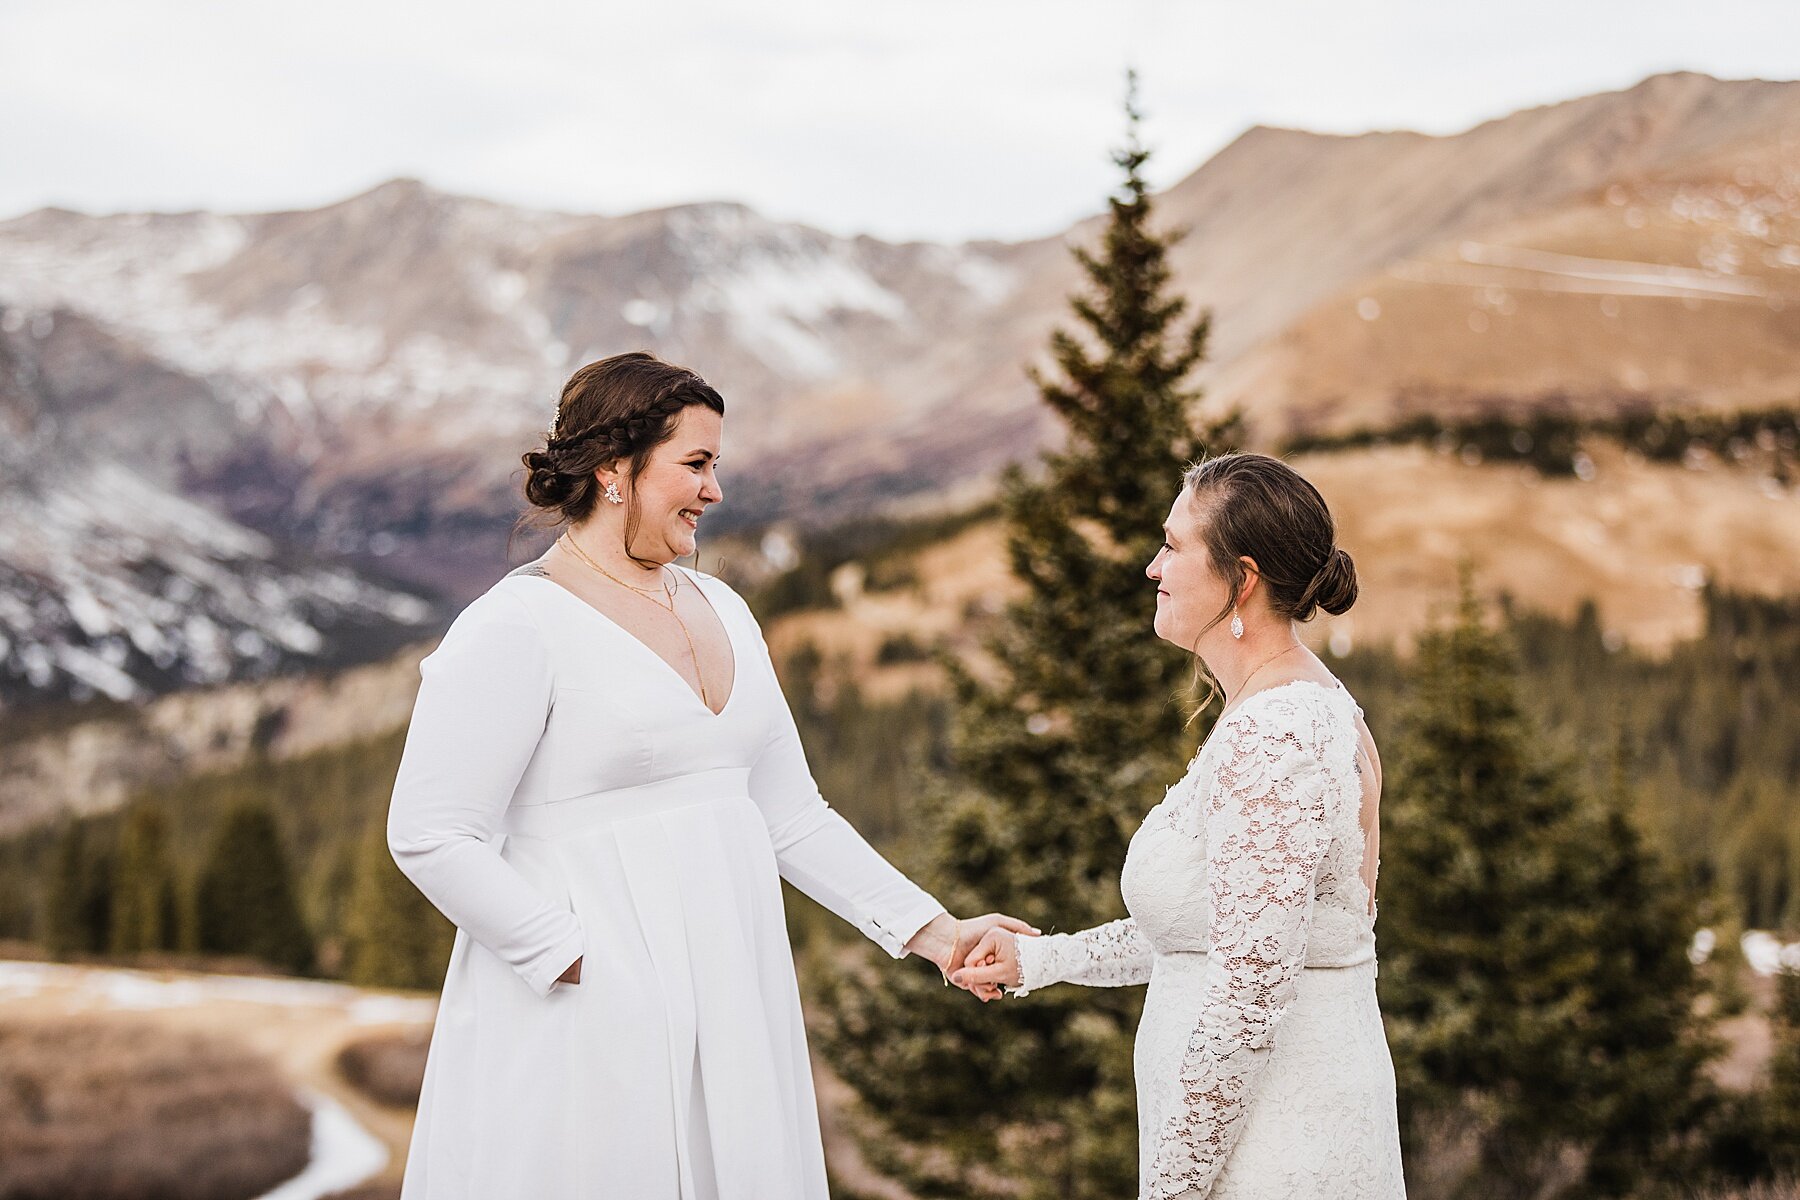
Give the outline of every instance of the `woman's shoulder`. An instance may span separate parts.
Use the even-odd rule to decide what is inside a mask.
[[[1280,740],[1300,733],[1307,745],[1315,745],[1323,739],[1320,735],[1341,727],[1354,729],[1355,715],[1360,709],[1350,692],[1337,681],[1326,682],[1309,677],[1299,677],[1264,688],[1244,698],[1235,710],[1223,720],[1237,732]]]
[[[466,633],[495,628],[512,628],[541,633],[543,628],[539,607],[541,602],[543,581],[533,580],[520,568],[501,576],[487,590],[470,600],[454,619],[451,629]]]
[[[452,620],[436,644],[420,663],[421,674],[489,681],[521,674],[547,677],[553,655],[543,624],[522,590],[502,579],[468,602]]]

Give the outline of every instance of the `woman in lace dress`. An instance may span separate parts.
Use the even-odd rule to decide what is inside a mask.
[[[1199,656],[1225,694],[1224,711],[1185,774],[1147,816],[1130,844],[1121,879],[1130,917],[1078,933],[1023,939],[998,928],[983,937],[954,978],[989,999],[1004,985],[1019,995],[1060,981],[1095,986],[1150,985],[1135,1047],[1142,1197],[1295,1200],[1388,1200],[1404,1196],[1391,1061],[1376,1000],[1374,934],[1380,764],[1358,704],[1296,636],[1296,625],[1321,608],[1338,615],[1354,603],[1358,585],[1350,556],[1335,546],[1335,524],[1317,490],[1279,460],[1244,453],[1212,459],[1190,469],[1165,525],[1165,543],[1146,571],[1158,587],[1155,633]]]
[[[578,1200],[827,1200],[827,1184],[807,1048],[779,881],[785,878],[897,957],[918,953],[945,967],[984,929],[1009,917],[959,923],[869,846],[818,794],[754,615],[724,581],[672,563],[693,551],[701,514],[722,499],[716,474],[724,401],[697,375],[638,352],[586,365],[567,383],[548,445],[526,455],[528,499],[570,526],[544,556],[504,576],[466,608],[427,658],[390,806],[388,842],[401,869],[458,928],[433,1033],[401,1191],[404,1200]]]

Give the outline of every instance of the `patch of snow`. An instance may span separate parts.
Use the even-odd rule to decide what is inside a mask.
[[[41,991],[48,981],[48,974],[43,968],[53,965],[36,962],[0,960],[0,999],[30,997]]]
[[[0,528],[0,660],[37,689],[50,688],[59,678],[70,688],[123,700],[141,698],[147,689],[133,674],[146,664],[192,682],[212,682],[265,670],[286,655],[316,657],[327,648],[327,630],[346,621],[371,619],[418,625],[430,620],[433,608],[419,597],[376,585],[340,568],[285,569],[272,561],[276,548],[269,539],[150,482],[117,462],[101,462],[85,471],[81,488],[44,480],[12,491],[9,515]]]
[[[532,329],[531,346],[518,365],[499,364],[485,346],[389,345],[389,333],[373,323],[348,323],[333,315],[325,290],[316,282],[296,290],[278,314],[227,313],[196,295],[192,277],[227,263],[251,241],[250,223],[242,218],[197,214],[146,220],[99,218],[45,230],[39,226],[0,222],[0,257],[8,266],[0,278],[0,304],[31,311],[32,332],[46,337],[53,327],[51,310],[66,307],[79,312],[181,371],[207,379],[250,419],[275,402],[302,416],[317,403],[325,416],[343,416],[357,411],[372,398],[450,396],[494,424],[496,396],[534,397],[545,384],[542,354],[535,343],[547,340],[547,323],[519,305],[526,291],[524,275],[510,270],[488,271],[482,276],[491,305]],[[521,239],[515,225],[543,224],[514,212],[511,219],[483,210],[473,223],[486,228],[469,253],[485,261]]]
[[[133,700],[143,695],[144,691],[131,676],[95,653],[79,645],[65,643],[54,647],[52,653],[57,665],[64,673],[115,700]]]
[[[953,273],[959,283],[984,303],[990,305],[996,304],[1012,293],[1017,285],[1017,273],[988,258],[971,252],[963,252],[956,263]]]
[[[295,1096],[312,1111],[310,1160],[303,1172],[261,1196],[258,1200],[314,1200],[355,1187],[373,1177],[386,1166],[390,1156],[384,1144],[361,1125],[342,1104],[326,1095],[311,1089],[301,1089]]]
[[[1740,939],[1740,947],[1747,964],[1758,974],[1768,976],[1787,971],[1800,972],[1800,942],[1784,943],[1769,931],[1751,930],[1745,932]]]
[[[438,1002],[429,998],[373,994],[369,994],[352,1001],[349,1007],[350,1018],[356,1023],[374,1025],[401,1024],[429,1024],[434,1020]]]
[[[1562,286],[1541,286],[1539,290],[1606,291],[1612,288],[1628,289],[1615,294],[1751,298],[1763,298],[1768,289],[1760,280],[1723,278],[1711,271],[1660,264],[1591,258],[1525,248],[1465,242],[1459,247],[1459,257],[1467,264],[1530,272],[1556,277]],[[1610,287],[1577,288],[1577,282],[1606,285]]]
[[[224,1001],[287,1008],[330,1008],[344,1011],[360,1024],[430,1022],[437,1010],[435,998],[384,993],[337,981],[218,973],[164,973],[126,968],[104,968],[43,961],[0,960],[0,992],[33,994],[51,986],[75,991],[109,1007],[136,1010],[180,1007]]]
[[[693,278],[682,305],[722,316],[743,346],[760,355],[772,350],[802,377],[823,378],[842,370],[836,351],[816,327],[843,313],[869,314],[895,323],[910,318],[904,299],[881,285],[857,259],[853,246],[798,227],[775,225],[734,206],[702,206],[669,214],[670,230],[678,235]]]

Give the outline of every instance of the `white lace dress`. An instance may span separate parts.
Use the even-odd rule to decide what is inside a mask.
[[[1388,1200],[1404,1196],[1391,1061],[1376,1000],[1373,904],[1362,874],[1363,844],[1356,702],[1343,688],[1302,680],[1254,693],[1218,724],[1185,775],[1147,816],[1131,843],[1121,880],[1130,917],[1078,933],[1019,940],[1025,992],[1061,981],[1103,986],[1150,984],[1134,1051],[1140,1134],[1140,1196],[1147,1199]]]

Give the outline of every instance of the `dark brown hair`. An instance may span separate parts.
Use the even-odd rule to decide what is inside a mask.
[[[1183,484],[1206,517],[1201,534],[1215,568],[1227,581],[1234,600],[1249,575],[1241,557],[1254,560],[1275,612],[1294,621],[1309,621],[1320,608],[1336,616],[1350,609],[1358,595],[1358,581],[1352,557],[1336,545],[1335,523],[1322,496],[1310,482],[1278,459],[1255,453],[1233,453],[1195,463],[1185,472]],[[1231,614],[1233,606],[1230,602],[1205,628],[1210,629]]]
[[[627,479],[635,482],[647,465],[652,451],[671,437],[682,409],[700,404],[723,416],[724,399],[695,372],[663,361],[644,351],[633,351],[592,362],[578,369],[563,387],[555,419],[542,447],[521,456],[527,471],[523,490],[528,501],[549,519],[536,522],[551,527],[582,522],[594,511],[602,492],[595,471],[619,461],[628,461]],[[634,495],[626,516],[625,542],[628,549],[638,527],[639,516]]]

